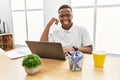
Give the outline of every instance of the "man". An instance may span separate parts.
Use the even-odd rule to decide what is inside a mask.
[[[59,17],[59,21],[57,18],[52,18],[48,23],[46,26],[46,27],[41,37],[40,41],[56,42],[60,42],[62,45],[65,53],[69,51],[74,51],[73,45],[74,47],[75,45],[78,49],[78,50],[84,53],[86,53],[91,54],[92,52],[92,44],[88,31],[82,27],[78,26],[73,24],[72,20],[73,16],[71,7],[68,5],[62,5],[58,10]],[[59,28],[51,32],[50,31],[51,26],[55,23],[57,26],[60,21],[61,25],[56,27],[60,27]]]

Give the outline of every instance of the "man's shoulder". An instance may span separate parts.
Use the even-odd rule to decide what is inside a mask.
[[[73,27],[73,28],[83,30],[81,29],[85,29],[85,27],[78,25],[74,24]]]

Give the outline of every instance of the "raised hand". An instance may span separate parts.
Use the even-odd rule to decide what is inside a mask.
[[[51,26],[54,22],[57,26],[59,21],[58,19],[53,17],[49,22],[48,25]]]

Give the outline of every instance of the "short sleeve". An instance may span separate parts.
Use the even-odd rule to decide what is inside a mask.
[[[85,46],[92,45],[91,37],[90,36],[88,31],[84,28],[82,30],[82,45]]]

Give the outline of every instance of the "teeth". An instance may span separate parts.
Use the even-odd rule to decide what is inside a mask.
[[[64,24],[69,24],[69,22],[65,21]]]

